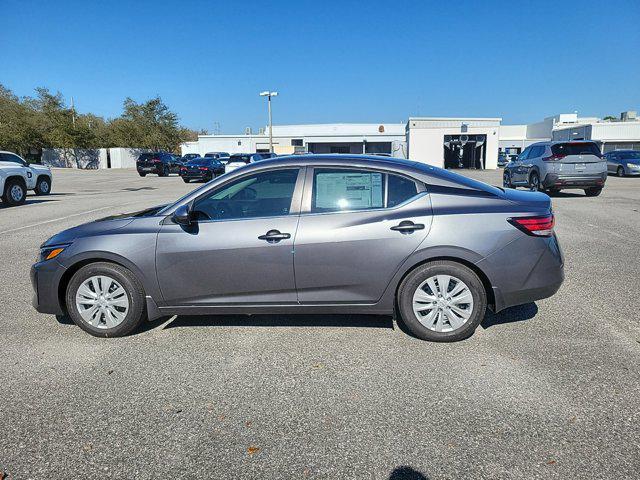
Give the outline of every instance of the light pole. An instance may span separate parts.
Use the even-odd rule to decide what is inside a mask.
[[[271,101],[271,97],[274,97],[278,95],[278,92],[272,91],[264,91],[260,93],[260,96],[266,96],[268,99],[268,105],[269,127],[269,137],[270,153],[273,153],[272,130],[272,124]]]

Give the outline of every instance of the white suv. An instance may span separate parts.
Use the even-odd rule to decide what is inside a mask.
[[[4,169],[14,166],[18,166],[23,168],[26,174],[25,183],[26,190],[33,190],[38,195],[46,195],[50,194],[52,185],[52,174],[50,169],[46,166],[31,164],[30,166],[26,161],[16,154],[8,151],[0,151],[0,163]],[[2,193],[5,203],[11,203],[5,198],[6,193],[3,185]],[[24,198],[23,200],[18,203],[24,203]]]

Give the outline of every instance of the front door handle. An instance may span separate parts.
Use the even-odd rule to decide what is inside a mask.
[[[259,236],[258,239],[265,240],[269,243],[276,243],[284,239],[288,239],[292,236],[288,233],[282,233],[278,230],[274,229],[270,230],[264,235]]]
[[[404,234],[412,233],[412,232],[417,230],[421,230],[425,228],[424,224],[417,224],[410,221],[403,221],[398,225],[391,227],[391,230],[398,231]]]

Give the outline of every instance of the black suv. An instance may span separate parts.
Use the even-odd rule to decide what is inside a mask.
[[[179,173],[179,170],[182,164],[177,157],[166,152],[156,152],[152,153],[141,153],[136,162],[136,167],[139,174],[142,178],[148,174],[156,174],[162,177],[168,176],[171,173]]]

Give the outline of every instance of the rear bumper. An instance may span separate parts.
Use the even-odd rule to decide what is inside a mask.
[[[552,173],[546,175],[542,183],[544,188],[576,188],[603,187],[607,177],[607,172],[602,172],[604,173],[579,175],[571,175]]]
[[[564,280],[564,257],[557,239],[555,235],[544,239],[525,236],[476,264],[490,277],[495,302],[494,311],[498,312],[509,307],[528,303],[552,296],[558,291]]]
[[[64,314],[64,308],[60,301],[58,294],[58,286],[63,275],[66,270],[62,265],[55,260],[48,260],[50,261],[40,262],[35,264],[31,267],[30,274],[31,283],[33,288],[32,305],[38,312],[42,313],[60,315]]]
[[[138,173],[152,174],[156,174],[160,172],[160,167],[154,166],[136,166]]]

